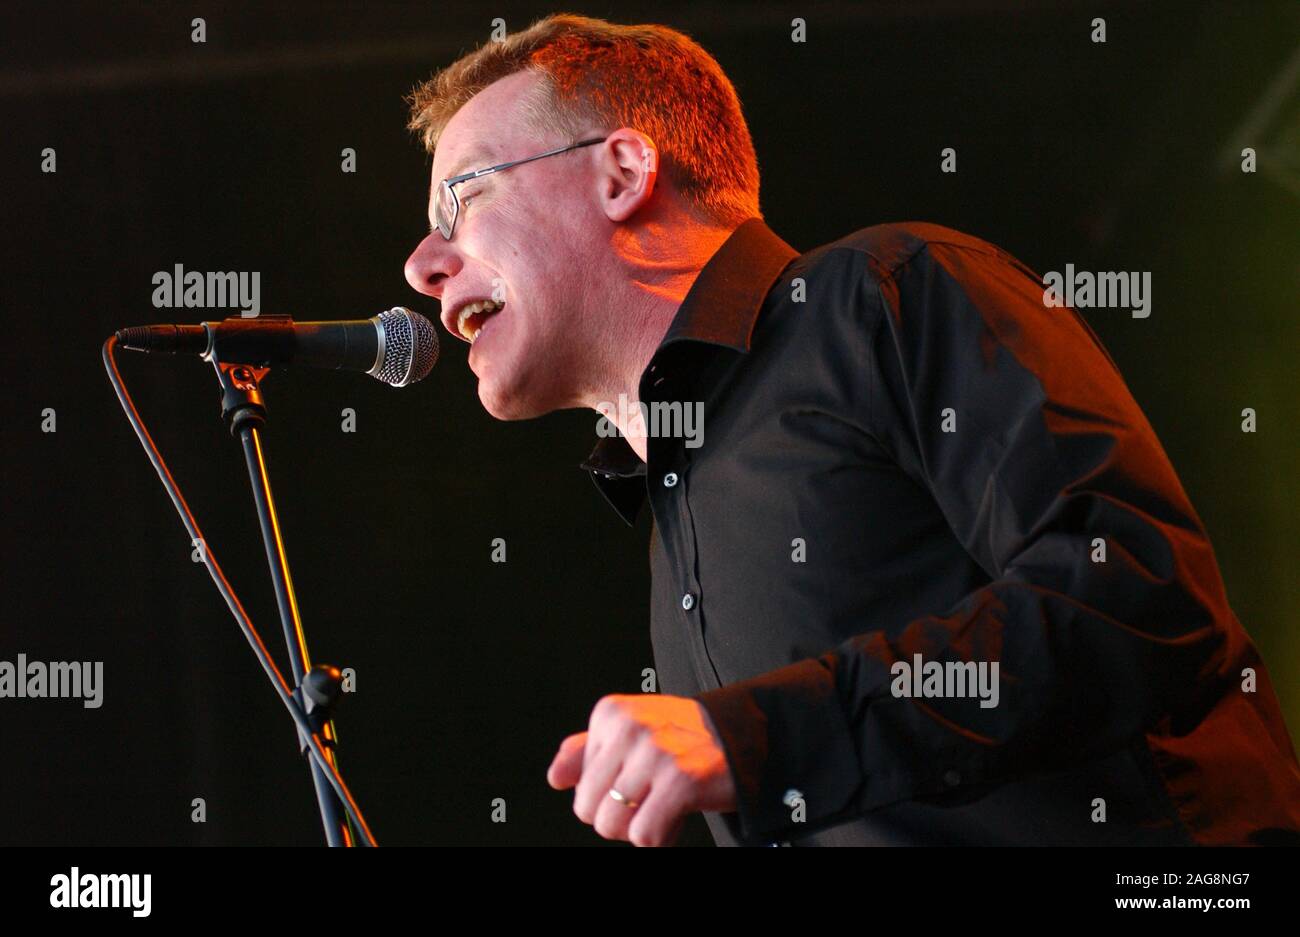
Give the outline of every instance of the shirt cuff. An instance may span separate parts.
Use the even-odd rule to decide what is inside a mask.
[[[847,817],[863,777],[851,731],[837,695],[832,674],[820,661],[810,659],[694,696],[708,714],[726,756],[736,788],[737,808],[734,813],[720,815],[738,841],[748,846],[801,837]]]

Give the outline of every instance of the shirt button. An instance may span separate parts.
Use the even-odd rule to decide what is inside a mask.
[[[683,609],[689,611],[695,606],[695,596],[689,592],[683,595],[681,602]]]
[[[664,486],[670,488],[676,486],[679,480],[677,474],[669,472],[664,476],[663,481]]]
[[[944,774],[942,779],[945,785],[949,787],[957,787],[961,782],[961,773],[955,769],[949,769]]]

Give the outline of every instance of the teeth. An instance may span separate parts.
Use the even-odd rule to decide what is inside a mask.
[[[467,323],[470,317],[479,312],[495,312],[504,306],[504,303],[498,303],[492,300],[477,300],[466,305],[458,312],[457,328],[461,335],[472,343],[477,336],[478,332],[481,328],[481,324],[471,332]]]

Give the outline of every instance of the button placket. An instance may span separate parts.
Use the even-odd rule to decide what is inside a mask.
[[[682,600],[682,615],[699,662],[697,670],[703,685],[710,689],[722,686],[723,681],[713,660],[704,637],[707,626],[703,606],[703,589],[698,577],[698,555],[694,519],[691,511],[689,493],[690,474],[686,467],[682,469],[676,489],[677,510],[675,514],[680,530],[680,541],[685,552],[684,589]],[[680,445],[677,450],[683,460],[687,459],[684,448]]]
[[[702,591],[697,574],[697,553],[694,526],[689,507],[688,455],[683,440],[651,436],[647,441],[647,484],[656,515],[671,518],[674,548],[669,558],[673,584],[679,593],[678,608],[688,639],[694,647],[692,658],[701,687],[708,689],[720,687],[722,683],[703,639]],[[669,380],[662,367],[651,365],[641,388],[643,400],[649,403],[677,400],[681,395],[679,384]],[[657,477],[662,484],[655,485],[650,480]]]
[[[676,511],[686,552],[683,574],[683,593],[681,606],[685,612],[690,613],[696,610],[700,603],[702,592],[697,576],[697,553],[693,523],[690,515],[687,492],[680,475],[669,473],[677,479],[673,485],[668,485],[665,477],[665,487],[674,489],[673,499],[676,503]],[[677,444],[675,454],[684,459],[684,448]]]

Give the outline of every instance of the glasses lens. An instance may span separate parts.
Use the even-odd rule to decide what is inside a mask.
[[[435,221],[444,238],[450,239],[456,218],[456,207],[455,198],[449,186],[442,182],[439,187],[438,197],[435,203]]]

